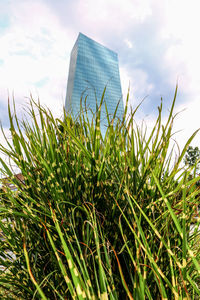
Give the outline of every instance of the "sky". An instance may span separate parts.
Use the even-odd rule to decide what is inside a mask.
[[[7,106],[8,96],[15,99],[17,110],[21,113],[31,94],[36,101],[39,97],[41,103],[51,109],[55,117],[62,117],[63,107],[65,100],[69,65],[70,53],[77,37],[80,32],[118,53],[121,82],[124,100],[130,83],[130,104],[134,107],[145,98],[137,116],[138,120],[145,120],[147,126],[151,126],[155,120],[161,97],[163,98],[164,114],[164,120],[172,102],[176,84],[178,83],[178,95],[176,103],[176,112],[181,111],[175,122],[174,130],[179,132],[176,136],[177,143],[182,147],[191,134],[200,127],[199,115],[200,107],[200,37],[199,33],[200,23],[199,13],[200,9],[200,0],[161,0],[72,0],[0,0],[0,119],[7,135],[9,132]],[[192,144],[200,147],[200,135],[197,136]],[[0,142],[2,142],[2,136],[0,132]]]

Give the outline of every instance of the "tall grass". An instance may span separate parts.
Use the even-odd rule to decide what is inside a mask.
[[[166,124],[162,123],[162,102],[158,110],[158,115],[152,130],[148,136],[146,128],[142,128],[135,123],[134,118],[137,109],[128,114],[128,96],[123,120],[118,120],[116,116],[107,116],[108,126],[104,135],[100,132],[101,106],[106,105],[102,96],[100,105],[94,115],[93,122],[89,121],[83,106],[77,120],[66,114],[63,120],[55,119],[51,112],[31,99],[28,111],[29,119],[20,121],[17,116],[15,110],[8,106],[12,143],[7,137],[7,147],[0,146],[1,152],[7,155],[23,174],[24,180],[20,181],[14,176],[11,165],[0,159],[2,165],[1,172],[17,187],[17,191],[10,190],[8,186],[1,190],[0,215],[1,219],[0,262],[2,269],[0,273],[1,299],[157,299],[200,299],[200,250],[196,245],[199,233],[196,229],[191,235],[190,230],[194,213],[198,204],[199,190],[192,187],[199,178],[189,179],[190,169],[182,168],[182,161],[188,146],[197,132],[193,134],[175,161],[171,144],[173,132],[174,108],[177,88]]]

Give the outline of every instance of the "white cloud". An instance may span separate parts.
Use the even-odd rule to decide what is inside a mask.
[[[197,98],[192,101],[188,101],[187,103],[177,106],[176,111],[181,113],[175,118],[174,129],[175,131],[179,131],[176,135],[176,139],[181,148],[185,145],[187,141],[192,135],[196,130],[200,128],[200,120],[199,116],[200,108],[200,102],[198,98]],[[194,146],[198,146],[200,149],[200,133],[197,133],[196,137],[193,139],[192,144]]]
[[[75,36],[72,28],[62,28],[59,18],[48,5],[49,4],[41,1],[28,2],[26,1],[19,1],[18,5],[10,4],[9,9],[11,24],[10,28],[1,37],[1,42],[0,55],[3,59],[3,64],[0,68],[0,75],[2,79],[0,83],[0,88],[2,96],[1,101],[7,101],[7,97],[8,89],[11,95],[13,91],[18,104],[26,102],[25,98],[31,93],[36,97],[39,96],[42,103],[45,103],[57,115],[61,113],[65,97],[70,52],[75,40]],[[110,22],[110,30],[115,28],[120,18],[121,28],[125,29],[126,25],[122,20],[130,12],[132,21],[140,22],[150,14],[150,7],[147,0],[143,2],[137,1],[133,4],[130,0],[126,0],[126,5],[121,5],[121,1],[98,1],[94,4],[89,0],[83,2],[81,1],[76,9],[81,13],[82,17],[80,23],[86,22],[94,34],[101,27],[100,22],[105,29]],[[46,81],[42,86],[37,85],[38,82],[43,81],[45,77]],[[128,46],[132,48],[132,42],[127,39]],[[94,21],[97,26],[91,27],[90,25]],[[55,100],[60,103],[55,105]],[[112,17],[109,15],[112,11]],[[99,38],[100,43],[102,38]]]
[[[181,95],[185,94],[186,101],[182,104],[180,104],[181,98],[177,110],[178,111],[185,109],[177,118],[175,122],[175,130],[183,130],[178,133],[176,139],[182,148],[193,132],[200,127],[199,115],[200,109],[200,60],[199,56],[200,50],[200,42],[199,33],[200,21],[199,16],[200,2],[196,0],[191,1],[181,0],[173,1],[171,0],[167,2],[166,9],[166,19],[161,32],[161,38],[164,40],[169,40],[174,41],[168,48],[164,57],[164,65],[170,69],[170,75],[167,79],[171,84],[178,79],[179,87],[179,92]],[[200,146],[200,135],[199,132],[191,144]]]
[[[133,44],[129,39],[125,39],[124,41],[130,50],[131,49],[133,48]]]
[[[165,61],[164,63],[170,67],[172,76],[168,79],[170,81],[174,80],[175,74],[181,78],[182,82],[181,89],[186,92],[198,93],[199,95],[200,89],[200,75],[199,77],[200,61],[199,57],[200,49],[200,44],[199,33],[200,21],[199,16],[200,2],[196,0],[191,1],[183,0],[179,0],[175,1],[169,0],[166,9],[166,21],[162,29],[161,38],[174,40],[174,42],[168,49],[165,55]]]
[[[142,97],[146,97],[149,93],[151,93],[154,88],[150,78],[148,78],[148,74],[143,70],[138,68],[135,68],[129,73],[126,68],[120,67],[121,82],[122,86],[123,95],[126,95],[129,83],[130,83],[131,91],[132,89],[131,96],[132,102],[139,101],[143,100],[141,99],[137,99],[135,98],[135,94],[140,94],[144,96]]]
[[[0,101],[7,102],[7,90],[14,91],[16,98],[20,104],[25,102],[25,98],[31,92],[35,97],[39,96],[42,103],[46,104],[57,115],[61,115],[65,97],[70,52],[78,33],[77,29],[119,53],[120,70],[124,98],[125,98],[130,80],[131,90],[131,100],[133,105],[141,101],[143,97],[158,90],[162,94],[159,84],[165,82],[172,88],[178,79],[180,92],[188,96],[188,102],[183,105],[188,108],[179,118],[184,120],[177,122],[177,129],[185,128],[187,133],[198,127],[198,112],[200,108],[199,100],[200,90],[200,61],[199,57],[200,49],[198,30],[200,26],[199,12],[200,4],[199,0],[193,0],[189,2],[185,0],[166,0],[162,1],[152,0],[108,0],[89,0],[73,2],[73,6],[67,2],[59,6],[61,2],[47,1],[23,1],[17,3],[10,1],[9,8],[10,27],[0,36],[0,59],[4,61],[0,66]],[[141,37],[145,30],[148,41]],[[45,79],[44,84],[40,86],[36,84]],[[127,57],[122,57],[122,48]],[[141,118],[145,117],[145,113],[141,112]],[[138,37],[140,45],[135,41]],[[148,70],[145,62],[149,63]],[[183,139],[180,135],[180,143]],[[142,51],[138,51],[139,47]]]
[[[0,101],[7,102],[8,89],[11,95],[14,91],[15,98],[18,103],[26,103],[25,97],[32,93],[35,97],[39,96],[42,103],[45,103],[52,110],[55,115],[60,115],[64,102],[67,80],[67,73],[69,62],[69,57],[72,45],[74,41],[71,34],[70,30],[64,29],[60,26],[59,19],[50,11],[46,5],[38,1],[32,3],[25,1],[21,1],[18,6],[14,4],[10,6],[11,14],[12,26],[6,30],[0,38],[1,45],[0,50],[0,57],[4,60],[0,67],[0,75],[1,79],[0,84],[1,97]],[[37,87],[36,83],[44,79],[48,79],[43,86]]]
[[[98,38],[99,42],[103,42],[102,37],[103,35],[105,38],[106,35],[111,33],[124,34],[124,32],[135,24],[139,24],[143,23],[146,18],[151,15],[151,1],[145,0],[124,0],[123,2],[120,0],[96,0],[95,2],[92,0],[86,0],[84,1],[80,0],[77,9],[77,15],[81,16],[80,23],[80,28],[82,28],[91,34],[91,37]]]

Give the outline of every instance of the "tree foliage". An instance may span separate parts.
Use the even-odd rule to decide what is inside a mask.
[[[186,153],[184,161],[186,165],[192,166],[196,166],[196,169],[199,169],[200,152],[199,148],[197,146],[195,147],[189,146]]]

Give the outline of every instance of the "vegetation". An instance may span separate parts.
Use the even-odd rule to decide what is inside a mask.
[[[197,207],[199,190],[190,187],[200,178],[189,178],[192,167],[184,168],[182,163],[187,149],[196,132],[191,137],[178,157],[173,161],[174,150],[171,146],[176,90],[175,95],[166,124],[162,124],[162,102],[158,110],[158,115],[151,133],[147,136],[147,128],[135,124],[134,117],[136,109],[127,114],[128,96],[123,120],[118,120],[116,116],[107,115],[108,125],[105,135],[101,135],[100,126],[101,105],[105,105],[102,95],[101,103],[94,115],[92,123],[90,123],[84,108],[77,119],[65,115],[64,120],[55,119],[50,112],[31,100],[28,112],[29,120],[19,121],[15,111],[9,107],[10,128],[12,136],[12,142],[7,138],[7,147],[0,146],[1,152],[7,155],[18,167],[24,179],[19,181],[13,174],[12,167],[1,159],[2,171],[17,188],[14,192],[7,185],[2,189],[0,207],[0,225],[2,234],[0,242],[0,264],[3,268],[0,272],[1,299],[99,299],[200,299],[200,251],[196,244],[198,233],[199,220],[192,234],[190,230],[193,214]]]
[[[199,167],[200,151],[198,147],[195,147],[189,146],[186,152],[185,159],[185,161],[184,159],[186,165],[192,166],[196,165],[196,169],[200,168]]]

